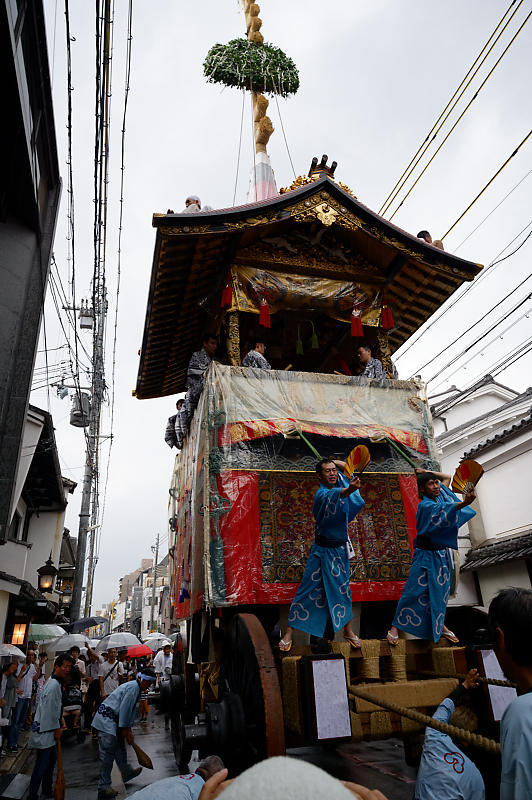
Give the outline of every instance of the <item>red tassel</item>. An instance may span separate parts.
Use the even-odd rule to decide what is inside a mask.
[[[361,320],[360,313],[353,310],[351,317],[351,337],[363,337],[363,329]]]
[[[388,305],[383,305],[381,315],[381,325],[384,330],[389,330],[395,327],[395,326],[391,309]]]
[[[232,307],[232,287],[230,283],[224,286],[221,296],[220,306],[221,308]]]
[[[232,307],[232,282],[231,273],[230,269],[227,273],[226,280],[224,287],[221,294],[220,305],[221,308]]]
[[[271,328],[270,312],[268,304],[264,298],[262,298],[260,306],[259,323],[262,326],[266,328]]]

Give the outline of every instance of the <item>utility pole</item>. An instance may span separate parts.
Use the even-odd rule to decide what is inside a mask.
[[[151,549],[155,554],[155,558],[154,565],[152,573],[152,595],[151,602],[150,625],[150,631],[153,630],[154,620],[154,608],[156,588],[157,568],[159,548],[159,534],[157,534],[155,547],[152,546]]]
[[[101,410],[105,391],[104,358],[105,326],[107,311],[107,302],[105,276],[105,259],[109,140],[110,55],[111,27],[111,0],[104,0],[104,9],[101,50],[102,73],[99,94],[101,101],[97,115],[98,142],[96,187],[95,192],[93,300],[94,318],[91,391],[91,403],[86,450],[85,468],[82,493],[73,592],[71,606],[71,622],[80,618],[81,600],[87,548],[87,534],[90,530],[89,564],[84,611],[85,616],[90,615],[95,562],[95,544],[98,526],[99,496],[98,476],[99,472],[99,449]]]

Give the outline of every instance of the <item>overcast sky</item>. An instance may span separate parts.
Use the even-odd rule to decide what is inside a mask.
[[[178,0],[134,1],[131,83],[126,132],[125,193],[114,438],[105,514],[95,584],[93,611],[116,596],[119,578],[148,557],[158,531],[167,546],[168,490],[174,456],[162,439],[167,418],[173,412],[174,398],[139,401],[133,398],[155,239],[152,212],[183,209],[186,194],[195,193],[215,208],[233,204],[242,102],[241,92],[205,83],[202,62],[212,44],[226,42],[244,33],[244,16],[236,0],[205,0],[191,4]],[[297,96],[278,102],[296,174],[307,173],[311,158],[325,153],[338,162],[336,178],[349,185],[362,202],[377,211],[490,35],[509,3],[490,0],[382,0],[322,3],[317,0],[265,0],[260,4],[265,40],[282,48],[299,67],[301,86]],[[427,227],[435,237],[442,236],[530,130],[532,22],[526,26],[393,222],[412,233]],[[88,296],[92,265],[94,114],[94,3],[71,0],[72,63],[77,297]],[[532,290],[532,279],[453,347],[448,345],[530,273],[532,239],[513,257],[494,269],[396,362],[402,377],[408,377],[445,347],[445,354],[420,371],[428,380]],[[531,225],[509,250],[513,249],[532,228],[532,174],[460,248],[459,244],[532,168],[532,138],[446,240],[446,249],[488,265],[530,221]],[[115,0],[107,277],[109,286],[108,381],[111,377],[112,324],[115,306],[121,122],[123,114],[127,0]],[[60,167],[64,186],[54,250],[64,282],[68,280],[66,225],[66,54],[63,3],[45,0]],[[467,355],[429,384],[429,394],[454,383],[463,389],[532,334],[530,319],[520,316],[532,306],[530,301]],[[69,425],[70,401],[57,399],[52,389],[51,402],[63,473],[79,483],[67,511],[67,527],[77,536],[84,458],[83,432]],[[268,112],[276,129],[268,147],[279,188],[294,179],[274,100]],[[236,204],[245,202],[252,161],[250,99],[246,100]],[[527,0],[458,108],[462,109],[530,10]],[[532,360],[530,354],[497,376],[504,383],[522,391],[530,384]],[[64,345],[55,311],[47,302],[47,348]],[[32,392],[32,403],[47,408],[46,390]],[[49,353],[50,368],[66,356],[66,349]],[[101,432],[109,434],[109,411],[106,407]]]

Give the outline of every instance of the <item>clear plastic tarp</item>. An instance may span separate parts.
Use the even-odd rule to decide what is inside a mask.
[[[173,546],[172,600],[178,619],[207,606],[289,603],[296,591],[314,535],[312,503],[318,484],[314,466],[320,455],[345,459],[352,447],[361,442],[369,447],[372,459],[363,476],[362,494],[367,505],[350,525],[349,533],[356,554],[351,563],[352,600],[398,599],[409,570],[418,498],[412,463],[428,468],[437,466],[431,420],[423,385],[414,381],[380,381],[337,375],[269,371],[212,364],[205,376],[205,385],[188,436],[176,461],[170,494],[170,518]]]

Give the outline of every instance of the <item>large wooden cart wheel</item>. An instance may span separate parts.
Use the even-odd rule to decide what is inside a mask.
[[[282,700],[277,670],[268,638],[262,625],[254,614],[243,613],[237,615],[232,619],[226,640],[220,674],[220,700],[229,693],[240,697],[245,719],[245,742],[247,761],[257,762],[269,757],[285,755],[285,742]]]

